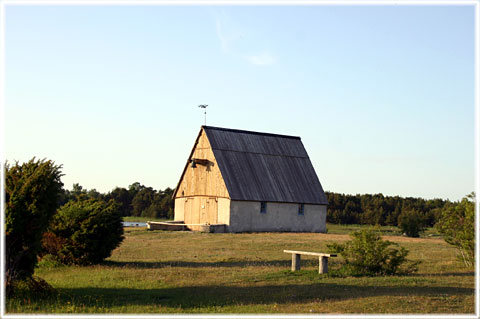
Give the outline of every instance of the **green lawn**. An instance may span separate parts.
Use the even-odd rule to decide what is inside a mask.
[[[306,257],[302,260],[303,271],[293,273],[289,271],[291,255],[283,253],[283,249],[326,251],[326,244],[348,240],[349,226],[329,225],[329,234],[288,233],[206,234],[202,233],[147,231],[143,228],[126,228],[126,237],[123,243],[104,264],[90,267],[58,266],[44,263],[36,271],[35,275],[41,277],[57,289],[57,295],[48,298],[32,297],[19,297],[6,300],[7,313],[332,313],[452,313],[461,314],[474,312],[474,271],[463,267],[456,259],[456,250],[437,237],[413,239],[397,236],[384,237],[409,249],[411,259],[422,261],[418,274],[407,276],[356,277],[336,278],[317,274],[318,259]],[[335,268],[341,262],[341,258],[331,258],[329,268]],[[383,229],[384,233],[395,234],[388,229]]]

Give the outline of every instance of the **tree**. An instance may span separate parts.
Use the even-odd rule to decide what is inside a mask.
[[[150,187],[144,187],[138,192],[136,194],[132,201],[132,214],[133,216],[137,216],[152,217],[150,216],[145,216],[147,212],[146,213],[147,210],[152,204],[154,197],[155,191]]]
[[[343,214],[340,214],[340,222],[343,224],[349,224],[353,223],[353,220],[355,220],[355,216],[357,216],[358,208],[354,200],[348,200],[345,205],[345,207],[343,211]]]
[[[173,201],[172,194],[173,196],[173,189],[172,189],[168,187],[161,193],[163,194],[163,198],[161,202],[162,212],[163,216],[167,218],[172,219],[174,218]]]
[[[123,241],[123,231],[122,216],[117,204],[113,200],[106,202],[102,200],[92,199],[79,199],[76,201],[72,201],[61,207],[53,219],[48,232],[44,237],[43,245],[47,253],[51,254],[61,262],[67,264],[76,264],[85,265],[98,263],[110,256],[112,251]]]
[[[399,249],[390,246],[398,246],[398,244],[388,241],[382,240],[379,234],[372,230],[364,230],[354,232],[349,236],[353,239],[343,244],[328,244],[327,246],[332,253],[339,253],[345,258],[345,264],[342,272],[348,275],[360,276],[365,275],[369,276],[376,275],[389,275],[409,273],[417,271],[417,266],[419,262],[412,262],[406,258],[409,251],[403,247]]]
[[[131,195],[132,198],[136,196],[137,193],[141,191],[141,190],[145,188],[146,187],[138,182],[132,183],[134,184],[129,185],[129,189],[128,190]]]
[[[401,213],[402,210],[401,207],[402,204],[400,200],[396,200],[396,204],[391,206],[394,207],[390,213],[388,215],[385,222],[386,224],[387,225],[394,226],[398,225],[398,217]],[[398,199],[398,196],[396,196],[396,199]]]
[[[95,199],[101,199],[105,198],[105,195],[99,192],[95,189],[93,189],[89,190],[85,188],[78,183],[74,183],[72,187],[72,190],[68,190],[64,189],[60,197],[60,206],[64,205],[70,201],[72,201],[80,199],[88,199],[86,198]]]
[[[415,209],[407,209],[400,214],[398,218],[398,225],[404,234],[405,233],[408,237],[419,237],[420,233],[424,231],[426,227],[426,223],[425,218],[421,212]]]
[[[28,162],[20,165],[17,161],[14,165],[5,164],[5,243],[6,269],[5,274],[7,293],[10,294],[16,281],[28,279],[32,277],[37,260],[37,256],[41,250],[41,239],[57,207],[63,184],[61,180],[61,166],[56,166],[52,160],[38,160],[34,158]]]
[[[99,192],[94,188],[87,191],[87,197],[91,199],[102,199],[104,195]]]
[[[122,216],[127,216],[131,215],[132,211],[132,207],[131,206],[132,202],[132,198],[133,198],[131,194],[128,190],[124,188],[116,187],[116,188],[112,190],[109,194],[106,195],[106,200],[108,200],[113,199],[118,205],[119,203],[119,208],[122,214]]]
[[[451,245],[456,246],[460,253],[461,258],[467,267],[474,265],[475,257],[475,231],[474,227],[475,215],[475,193],[472,192],[455,205],[450,205],[445,209],[443,211],[440,219],[435,226],[439,232],[443,235],[444,240]]]
[[[87,190],[82,187],[79,183],[74,183],[72,187],[72,191],[71,189],[70,194],[73,198],[78,198],[82,196],[86,196],[87,194]]]

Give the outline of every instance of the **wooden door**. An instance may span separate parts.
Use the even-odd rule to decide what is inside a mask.
[[[202,197],[200,200],[200,215],[199,213],[200,218],[199,223],[202,224],[215,224],[217,223],[217,219],[218,209],[217,199],[215,198]]]
[[[184,223],[186,224],[190,224],[192,223],[192,219],[193,201],[194,203],[193,198],[185,198],[184,207]]]
[[[208,207],[207,198],[203,197],[201,197],[200,200],[199,219],[199,223],[202,224],[207,224],[208,222],[208,216],[207,211],[208,213]]]
[[[208,197],[207,203],[208,211],[207,209],[208,220],[209,224],[217,224],[218,206],[218,199],[216,198],[210,197],[209,199]]]

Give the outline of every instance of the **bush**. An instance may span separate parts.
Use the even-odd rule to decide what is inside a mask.
[[[408,250],[403,247],[398,249],[390,246],[398,246],[398,244],[388,241],[384,241],[374,230],[361,230],[350,234],[351,240],[343,244],[331,244],[327,246],[332,253],[339,253],[345,258],[345,263],[339,273],[355,276],[364,276],[405,274],[418,271],[418,263],[407,260]]]
[[[419,237],[420,233],[424,231],[426,227],[426,223],[425,218],[421,212],[417,210],[413,209],[408,209],[410,210],[405,210],[399,215],[398,220],[398,225],[404,234],[405,234],[409,237]]]
[[[55,211],[63,185],[61,181],[61,166],[57,166],[51,161],[33,159],[20,165],[17,161],[14,165],[5,164],[5,259],[5,277],[6,291],[9,296],[12,292],[16,281],[36,282],[32,277],[37,260],[37,256],[41,250],[41,239]]]
[[[81,200],[70,202],[60,208],[54,217],[48,233],[45,234],[42,241],[45,252],[54,256],[61,262],[65,264],[74,264],[85,265],[98,263],[109,257],[114,249],[119,246],[123,239],[123,231],[122,216],[117,204],[112,200],[108,202],[94,199],[81,199]]]
[[[473,266],[475,259],[475,229],[474,225],[475,219],[475,193],[472,193],[464,198],[457,204],[444,209],[438,223],[434,226],[443,236],[445,241],[450,244],[456,246],[460,253],[461,258],[467,267]]]

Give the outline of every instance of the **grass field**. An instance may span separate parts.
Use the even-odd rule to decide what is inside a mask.
[[[283,249],[326,251],[326,244],[348,240],[349,227],[330,225],[328,234],[292,233],[209,234],[185,232],[149,232],[144,229],[132,228],[126,229],[126,238],[122,244],[104,264],[89,267],[61,266],[46,262],[42,262],[34,274],[44,279],[57,289],[57,295],[46,298],[26,296],[8,299],[6,304],[8,313],[309,313],[385,313],[450,313],[461,314],[474,312],[474,270],[465,268],[456,259],[456,250],[434,235],[416,239],[397,236],[387,236],[383,238],[396,242],[410,250],[410,259],[422,261],[418,273],[407,276],[357,277],[336,278],[317,274],[318,260],[312,257],[301,258],[303,270],[294,273],[290,272],[290,255],[283,253]],[[329,268],[335,268],[341,262],[341,258],[330,258]],[[383,229],[385,233],[396,234],[388,229]]]

